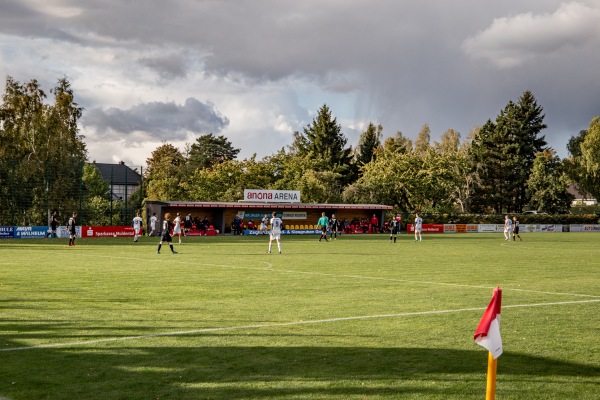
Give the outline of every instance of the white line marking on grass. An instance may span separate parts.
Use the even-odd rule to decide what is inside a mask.
[[[266,270],[279,273],[299,274],[316,276],[341,278],[359,279],[392,282],[407,283],[427,285],[434,285],[460,287],[480,289],[494,289],[496,286],[471,285],[454,283],[427,281],[411,280],[392,278],[364,276],[362,275],[354,275],[323,273],[308,271],[303,271],[279,269],[273,269],[271,263],[261,262],[271,266],[266,268],[262,268],[242,266],[235,266],[222,264],[202,263],[196,263],[184,261],[171,260],[168,262],[186,265],[213,267],[232,269],[240,269],[262,271]],[[560,295],[580,297],[600,298],[599,295],[580,294],[576,293],[552,292],[533,290],[513,288],[503,286],[502,289],[506,291],[514,291],[528,293],[554,295]],[[125,257],[102,256],[83,254],[79,253],[76,255],[98,258],[120,259],[127,260],[139,261],[139,258]],[[161,259],[153,258],[146,261],[161,261]]]
[[[486,306],[469,308],[446,310],[409,312],[403,313],[343,317],[303,321],[296,321],[277,323],[260,324],[225,327],[208,328],[184,331],[178,331],[141,335],[120,337],[83,341],[18,347],[14,348],[0,349],[0,352],[17,351],[86,345],[111,342],[173,336],[182,336],[195,334],[241,330],[280,327],[319,324],[382,318],[389,318],[456,313],[486,310]],[[503,306],[504,309],[511,308],[520,308],[550,306],[595,303],[600,302],[600,299],[596,300],[587,300],[563,302],[524,304]]]

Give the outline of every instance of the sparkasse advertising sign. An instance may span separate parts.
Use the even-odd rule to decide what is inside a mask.
[[[244,201],[263,202],[273,202],[296,203],[300,203],[300,191],[290,190],[271,190],[249,189],[244,189]]]

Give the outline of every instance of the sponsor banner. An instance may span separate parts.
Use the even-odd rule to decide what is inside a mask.
[[[444,233],[444,224],[422,224],[422,233]],[[414,224],[407,224],[407,231],[410,233],[414,233]]]
[[[527,233],[531,233],[536,232],[536,225],[528,224],[520,224],[520,232],[522,233],[526,232]]]
[[[244,189],[244,201],[272,202],[299,203],[300,201],[300,191],[286,190],[270,190],[248,189]]]
[[[583,225],[579,224],[571,224],[570,227],[570,231],[573,232],[582,232],[583,230]]]
[[[600,230],[600,225],[583,225],[583,227],[582,231],[585,232],[599,232]]]
[[[272,218],[272,212],[258,211],[238,211],[237,214],[241,219],[246,220],[256,220],[260,221],[266,214],[268,218]],[[275,215],[285,221],[288,220],[307,220],[307,212],[290,211],[286,211],[282,212],[278,210]]]
[[[12,226],[0,226],[0,238],[14,238],[14,227]]]
[[[520,232],[533,233],[546,233],[563,232],[563,225],[559,224],[558,225],[548,224],[541,224],[537,225],[531,224],[522,224],[519,226]]]
[[[14,238],[44,238],[49,231],[49,227],[45,226],[29,226],[23,227],[19,226],[14,228]]]
[[[270,213],[263,211],[238,211],[237,214],[239,218],[247,220],[262,220],[265,214],[270,218]]]
[[[111,237],[134,237],[134,232],[133,227],[129,226],[82,226],[81,229],[81,237],[88,238]]]
[[[307,230],[285,229],[281,231],[283,235],[292,234],[297,235],[318,234],[322,232],[319,230]],[[263,235],[267,236],[269,235],[269,231],[265,232],[260,232],[257,230],[245,230],[244,233],[246,235],[259,235],[257,236]]]
[[[290,220],[306,220],[307,218],[307,212],[283,212],[281,218],[281,219],[285,221]]]
[[[443,229],[443,233],[456,233],[458,232],[458,228],[456,224],[444,224]]]
[[[476,233],[480,230],[479,229],[477,224],[467,224],[466,227],[466,232],[469,233]]]
[[[504,225],[502,224],[479,224],[478,227],[478,232],[483,233],[503,233],[504,231]]]

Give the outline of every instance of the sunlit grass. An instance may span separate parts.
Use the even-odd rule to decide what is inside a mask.
[[[160,256],[156,254],[157,238],[144,238],[138,244],[126,239],[80,239],[72,249],[65,240],[2,240],[0,248],[0,398],[15,399],[217,399],[484,399],[487,352],[473,342],[472,335],[495,286],[503,286],[502,332],[505,352],[499,359],[497,399],[596,399],[600,380],[598,241],[596,233],[524,234],[524,242],[505,242],[501,234],[426,236],[418,243],[404,233],[397,244],[390,244],[387,235],[348,235],[330,243],[318,242],[318,237],[283,236],[283,254],[266,254],[268,237],[188,237],[173,256],[165,247]]]

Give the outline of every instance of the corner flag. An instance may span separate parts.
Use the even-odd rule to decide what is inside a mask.
[[[500,287],[494,289],[492,298],[478,325],[474,335],[475,342],[488,350],[492,354],[493,359],[497,359],[502,353],[502,342],[500,334],[500,323],[501,303],[502,291]]]

